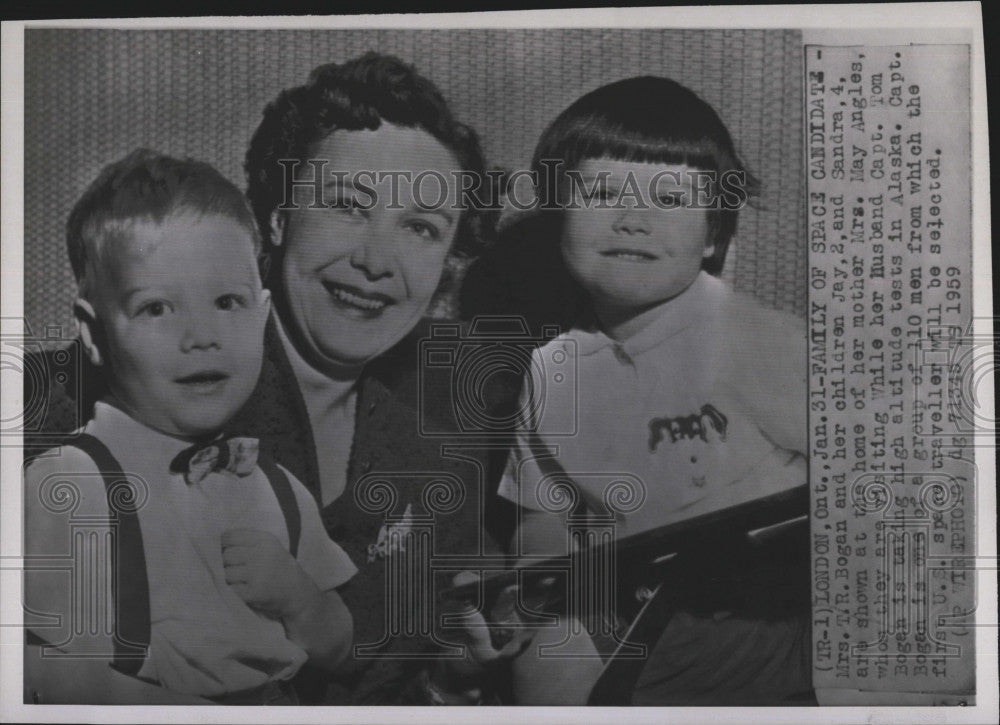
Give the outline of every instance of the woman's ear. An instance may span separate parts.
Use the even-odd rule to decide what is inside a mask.
[[[77,298],[74,303],[74,315],[78,323],[80,334],[80,339],[85,353],[92,364],[98,366],[103,365],[103,355],[98,342],[99,338],[103,347],[103,340],[99,330],[99,324],[93,307],[90,302],[82,298]]]
[[[283,234],[285,223],[285,215],[280,211],[275,208],[270,217],[270,221],[269,225],[270,229],[271,245],[277,247],[281,246],[283,242]]]

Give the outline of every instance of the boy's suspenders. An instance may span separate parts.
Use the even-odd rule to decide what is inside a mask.
[[[118,513],[117,542],[111,549],[112,595],[115,609],[114,659],[111,666],[125,674],[136,676],[143,664],[144,657],[136,657],[136,648],[148,649],[151,629],[150,616],[149,585],[141,530],[137,514],[129,502],[121,505],[122,497],[115,497]],[[286,474],[262,451],[258,457],[258,465],[264,473],[273,489],[283,514],[288,532],[290,553],[296,558],[301,531],[301,516],[291,484]],[[92,435],[83,433],[66,443],[78,448],[92,458],[102,476],[109,499],[115,485],[128,480],[120,464],[104,443]]]
[[[113,641],[115,653],[112,666],[125,674],[135,676],[141,668],[150,639],[150,617],[149,586],[142,537],[137,514],[130,497],[116,497],[117,520],[116,541],[111,548],[112,593],[115,623]],[[82,434],[72,440],[72,444],[92,458],[102,476],[109,503],[115,486],[128,480],[117,460],[103,442],[90,434]],[[137,656],[137,648],[143,650],[143,656]]]
[[[301,533],[301,514],[291,484],[283,470],[264,452],[259,452],[257,463],[271,484],[285,519],[289,541],[289,549],[293,558],[297,557],[298,546]]]

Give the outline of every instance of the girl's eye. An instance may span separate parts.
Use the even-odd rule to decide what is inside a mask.
[[[658,198],[662,206],[670,208],[679,208],[683,205],[685,198],[685,194],[682,190],[675,192],[670,192],[659,195]]]
[[[227,294],[220,297],[216,301],[216,305],[217,309],[226,311],[232,310],[246,306],[246,299],[240,295],[234,294]]]
[[[410,222],[409,226],[414,233],[422,238],[430,240],[437,240],[440,235],[439,230],[432,224],[419,220],[415,220]]]
[[[593,202],[606,203],[617,198],[617,193],[605,187],[601,186],[586,196],[586,201]]]
[[[137,310],[136,316],[146,316],[154,318],[162,317],[168,310],[168,305],[164,302],[159,300],[155,300],[144,304]]]

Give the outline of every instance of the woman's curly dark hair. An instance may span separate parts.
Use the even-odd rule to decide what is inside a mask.
[[[248,181],[247,193],[264,241],[265,251],[273,251],[270,223],[273,212],[290,194],[291,179],[286,179],[281,159],[306,160],[312,146],[336,130],[376,130],[383,121],[406,127],[422,128],[455,154],[462,170],[486,182],[485,163],[478,136],[472,128],[456,120],[441,93],[433,83],[398,58],[369,51],[359,57],[340,64],[325,64],[313,70],[305,84],[282,91],[265,109],[263,119],[253,135],[245,160],[245,170]],[[492,239],[497,213],[495,209],[476,208],[474,204],[462,212],[453,251],[462,256],[476,256]]]

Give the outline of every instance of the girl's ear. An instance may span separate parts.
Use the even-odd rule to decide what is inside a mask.
[[[90,302],[82,298],[77,298],[74,303],[74,315],[78,323],[80,332],[80,339],[85,353],[92,364],[98,366],[103,365],[103,355],[97,341],[100,337],[96,315]]]
[[[276,247],[280,246],[283,242],[283,233],[285,222],[285,218],[281,211],[276,209],[271,213],[270,222],[271,244]]]

